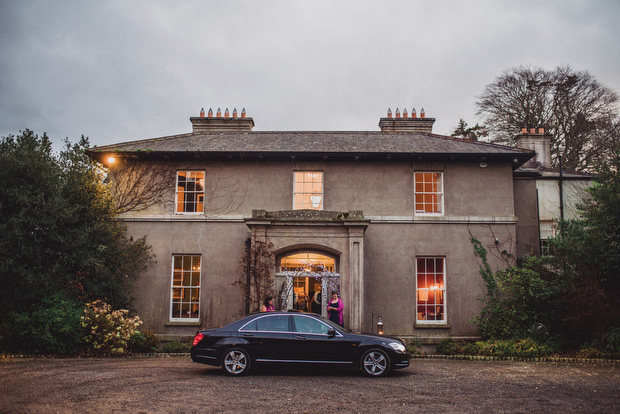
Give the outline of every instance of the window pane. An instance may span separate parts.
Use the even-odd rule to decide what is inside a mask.
[[[417,172],[414,175],[414,188],[415,212],[418,213],[441,214],[442,187],[441,182],[441,173]]]
[[[200,281],[201,257],[189,255],[174,255],[173,258],[172,288],[171,299],[171,318],[175,319],[180,318],[187,318],[198,319],[200,312]]]
[[[181,317],[180,304],[178,303],[173,303],[172,308],[172,317],[175,318],[179,318]]]
[[[305,333],[323,334],[327,334],[329,327],[317,320],[311,318],[300,316],[295,315],[294,317],[296,332]]]
[[[417,285],[416,298],[417,302],[416,309],[416,321],[445,321],[444,303],[445,299],[444,272],[444,258],[440,257],[416,258],[416,281]]]
[[[203,210],[204,192],[204,171],[177,171],[177,206],[176,211],[179,213],[185,213],[202,212]]]
[[[288,315],[278,315],[276,316],[269,316],[257,319],[257,330],[261,331],[282,332],[289,332],[288,321]]]
[[[246,324],[243,328],[244,331],[254,331],[257,329],[257,325],[256,321],[253,321],[248,324]]]
[[[426,271],[426,263],[425,259],[421,258],[418,258],[417,261],[417,269],[418,273],[425,273]]]
[[[323,187],[322,183],[323,173],[318,171],[313,171],[299,172],[294,172],[293,206],[294,209],[306,209],[323,210]]]

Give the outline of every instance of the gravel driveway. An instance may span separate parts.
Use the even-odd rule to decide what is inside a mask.
[[[220,369],[190,362],[189,357],[160,357],[156,358],[80,359],[13,359],[0,362],[0,413],[112,412],[133,413],[253,412],[264,413],[344,413],[348,412],[403,413],[419,412],[432,413],[522,413],[543,412],[620,413],[620,366],[609,365],[559,364],[518,362],[498,362],[415,359],[409,368],[394,372],[390,377],[376,379],[366,378],[354,371],[341,371],[289,369],[284,372],[272,369],[264,369],[247,377],[231,378],[224,375]]]

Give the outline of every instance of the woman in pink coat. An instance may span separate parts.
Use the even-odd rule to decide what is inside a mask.
[[[334,291],[332,294],[332,300],[328,303],[327,310],[329,315],[329,319],[343,327],[344,327],[343,320],[343,301],[338,297],[338,293]]]

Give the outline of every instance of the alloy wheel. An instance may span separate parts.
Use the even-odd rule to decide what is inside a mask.
[[[246,374],[249,369],[249,364],[250,364],[248,355],[243,351],[239,349],[231,349],[225,356],[223,365],[227,373],[234,375],[242,375]]]
[[[389,361],[387,356],[383,352],[376,350],[371,350],[366,353],[363,358],[362,365],[364,373],[370,376],[380,376],[384,375],[387,371],[389,367]]]

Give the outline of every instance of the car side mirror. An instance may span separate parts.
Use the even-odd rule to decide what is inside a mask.
[[[333,329],[329,329],[327,333],[328,337],[334,337],[336,336],[336,332],[335,329],[331,328]]]

